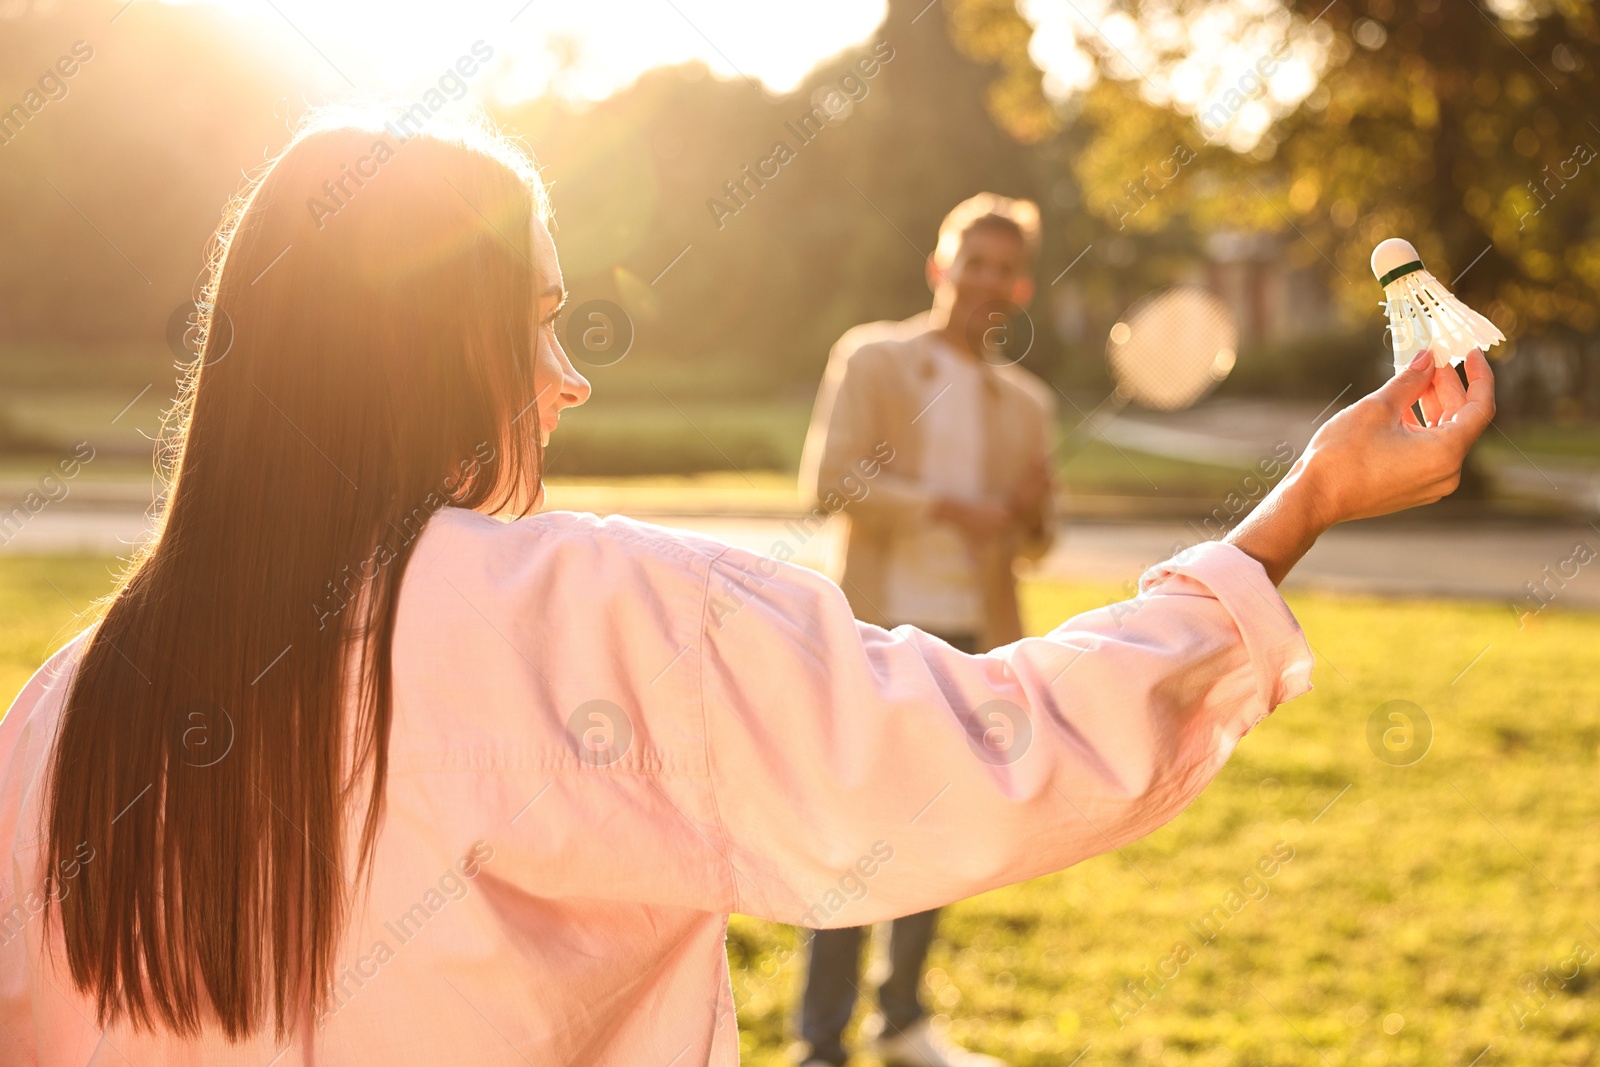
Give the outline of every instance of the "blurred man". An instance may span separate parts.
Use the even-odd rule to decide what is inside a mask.
[[[833,347],[805,444],[801,477],[802,492],[812,500],[839,499],[838,486],[865,486],[842,504],[843,559],[835,574],[859,619],[887,627],[912,624],[967,652],[986,651],[1022,637],[1013,566],[1018,557],[1036,559],[1048,549],[1055,533],[1047,462],[1052,447],[1053,399],[1042,381],[1016,366],[1032,333],[1012,330],[1008,319],[1032,296],[1031,264],[1039,242],[1038,209],[1031,203],[984,193],[962,202],[944,220],[926,273],[934,300],[930,311],[900,323],[874,323],[852,329]],[[880,1014],[868,1023],[874,1051],[891,1067],[993,1067],[1001,1062],[960,1049],[931,1029],[919,993],[924,961],[934,932],[937,910],[896,919],[890,927],[888,975],[876,991]],[[861,929],[817,930],[810,939],[809,971],[799,1020],[806,1066],[846,1062],[841,1036],[857,1002]],[[1021,755],[988,745],[993,738],[980,727],[974,757],[1001,763]]]

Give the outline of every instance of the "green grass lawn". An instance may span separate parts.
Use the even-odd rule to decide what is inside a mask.
[[[1495,434],[1485,435],[1482,447],[1492,452],[1504,451],[1515,455],[1518,448],[1522,453],[1595,462],[1600,460],[1600,428],[1588,423],[1565,426],[1551,423],[1513,426],[1505,437]]]
[[[1063,873],[957,904],[945,913],[924,991],[962,1040],[1021,1065],[1083,1064],[1284,1065],[1462,1065],[1492,1046],[1478,1067],[1593,1063],[1600,1054],[1599,969],[1600,917],[1600,802],[1593,787],[1600,760],[1600,615],[1547,613],[1521,630],[1505,607],[1297,595],[1290,600],[1319,655],[1313,692],[1281,708],[1247,737],[1220,778],[1185,814],[1147,839]],[[793,929],[736,916],[729,941],[745,1056],[753,1064],[779,1064],[801,971]],[[1415,766],[1390,766],[1376,758],[1365,740],[1368,719],[1379,705],[1395,698],[1420,704],[1436,730],[1431,750]],[[1281,840],[1295,855],[1209,944],[1189,931]],[[1025,592],[1032,630],[1115,597],[1115,588],[1039,583]],[[1561,966],[1579,942],[1595,957],[1520,1023],[1511,1006],[1524,976]],[[1193,958],[1122,1026],[1112,999],[1171,955],[1180,940],[1195,950]]]
[[[0,557],[0,695],[6,707],[45,659],[81,628],[78,614],[90,608],[94,600],[110,591],[118,563],[101,558],[42,557]]]
[[[781,397],[730,395],[724,382],[712,393],[682,367],[663,372],[660,383],[642,377],[619,391],[604,367],[595,372],[597,390],[588,405],[566,412],[547,459],[555,480],[668,478],[700,473],[727,474],[742,488],[766,488],[775,474],[794,478],[813,403],[809,393]],[[150,452],[173,394],[172,374],[148,362],[128,362],[95,383],[68,386],[18,377],[17,357],[0,354],[0,449],[32,441],[22,454],[0,454],[0,477],[30,481],[78,440],[90,440],[102,453],[84,472],[94,479],[150,481]],[[1118,447],[1096,436],[1076,437],[1077,412],[1064,415],[1056,474],[1063,491],[1072,496],[1181,497],[1214,501],[1237,489],[1248,470]],[[1548,463],[1558,468],[1591,465],[1600,457],[1600,430],[1591,425],[1528,424],[1485,436],[1482,449],[1489,467]]]
[[[1064,445],[1058,458],[1056,477],[1063,490],[1070,495],[1157,497],[1162,496],[1221,501],[1228,493],[1239,491],[1241,480],[1253,471],[1249,468],[1203,463],[1148,453],[1114,445],[1104,439],[1092,438],[1084,442]]]
[[[692,471],[727,475],[738,488],[765,487],[776,473],[793,481],[811,412],[809,399],[745,400],[674,398],[651,396],[598,396],[588,404],[565,414],[548,456],[554,481],[602,478],[609,482],[654,477],[671,479]],[[153,467],[148,457],[169,398],[152,390],[130,405],[135,389],[116,391],[12,389],[0,401],[0,423],[41,443],[36,455],[0,457],[0,475],[29,480],[78,440],[87,438],[105,453],[84,469],[93,476],[148,481]],[[1063,449],[1058,459],[1058,478],[1066,492],[1075,494],[1153,496],[1163,493],[1209,498],[1235,490],[1245,470],[1153,455],[1091,439]]]
[[[1600,763],[1600,615],[1549,611],[1522,626],[1503,606],[1295,595],[1290,600],[1319,656],[1314,692],[1282,708],[1247,737],[1219,779],[1183,816],[1148,838],[1072,870],[955,905],[946,912],[927,976],[926,995],[964,1041],[1021,1065],[1103,1064],[1226,1065],[1444,1065],[1490,1067],[1595,1063],[1600,1057],[1600,985],[1600,800],[1593,786]],[[107,589],[111,571],[106,560],[31,560],[0,558],[0,688],[11,694],[69,630],[76,610]],[[780,1064],[801,969],[794,929],[736,916],[728,942],[746,1062]],[[1432,748],[1413,766],[1390,766],[1368,748],[1367,722],[1379,705],[1399,698],[1420,705],[1434,729]],[[1024,593],[1032,630],[1114,598],[1112,585],[1034,583]],[[1294,854],[1208,943],[1192,929],[1276,847]],[[1112,1005],[1127,983],[1157,970],[1181,940],[1193,956],[1131,1016]],[[1589,961],[1563,982],[1576,946]],[[1523,992],[1536,977],[1549,983],[1543,994]]]

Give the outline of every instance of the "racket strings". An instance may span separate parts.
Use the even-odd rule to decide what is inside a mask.
[[[1191,287],[1164,291],[1129,313],[1114,329],[1106,352],[1118,396],[1152,410],[1179,411],[1195,403],[1231,371],[1237,334],[1231,312],[1213,295]]]

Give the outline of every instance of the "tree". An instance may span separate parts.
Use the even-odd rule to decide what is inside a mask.
[[[1099,70],[1098,84],[1053,106],[1092,126],[1096,135],[1074,164],[1090,210],[1147,234],[1187,217],[1200,232],[1231,228],[1279,231],[1296,238],[1297,256],[1322,268],[1353,319],[1372,314],[1378,295],[1366,269],[1371,248],[1386,236],[1407,236],[1436,274],[1457,284],[1462,298],[1484,309],[1508,334],[1595,330],[1600,324],[1600,230],[1593,207],[1600,185],[1600,129],[1592,115],[1600,36],[1592,3],[1522,0],[1445,6],[1438,0],[1399,4],[1390,0],[1283,0],[1275,10],[1254,5],[1130,0],[1121,13],[1140,28],[1139,67],[1085,15],[1076,26]],[[1170,78],[1180,63],[1194,60],[1194,28],[1220,6],[1233,8],[1242,26],[1273,29],[1279,43],[1262,49],[1266,59],[1280,49],[1304,53],[1318,80],[1292,106],[1280,108],[1257,139],[1234,137],[1240,111],[1268,98],[1265,83],[1247,68],[1223,74],[1221,91],[1196,103],[1174,93]],[[1033,94],[990,95],[1008,127],[1035,125],[1044,82],[1018,78],[1011,84],[1039,86]],[[1172,157],[1180,144],[1194,157],[1151,182],[1146,169]],[[955,0],[966,11],[992,9],[999,0]],[[1146,203],[1130,215],[1130,182]],[[985,21],[969,14],[952,17],[957,28]]]
[[[564,263],[578,306],[591,297],[616,301],[636,323],[641,356],[609,373],[610,383],[652,394],[650,382],[674,364],[706,386],[734,392],[812,387],[834,339],[860,322],[909,315],[929,304],[922,265],[943,215],[960,200],[984,189],[1038,199],[1046,177],[1040,153],[999,130],[983,103],[997,64],[965,55],[952,44],[943,5],[919,0],[891,0],[885,22],[871,39],[819,64],[795,91],[779,96],[741,78],[717,79],[697,65],[649,72],[628,89],[591,106],[546,99],[502,111],[507,126],[533,143],[550,178]],[[1042,337],[1037,359],[1043,363],[1050,343]]]

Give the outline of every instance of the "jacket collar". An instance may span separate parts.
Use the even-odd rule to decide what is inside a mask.
[[[933,374],[934,345],[947,344],[931,326],[931,311],[924,311],[903,321],[901,325],[905,331],[902,335],[912,356],[911,372],[919,380],[925,380]],[[981,376],[986,392],[992,396],[997,395],[1000,388],[997,371],[994,366],[981,359],[979,363]]]

